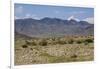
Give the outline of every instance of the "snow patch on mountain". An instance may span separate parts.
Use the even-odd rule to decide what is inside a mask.
[[[73,20],[80,21],[80,20],[76,18],[72,15],[73,16],[71,16],[66,20]]]

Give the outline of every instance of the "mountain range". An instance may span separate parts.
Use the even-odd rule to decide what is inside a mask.
[[[15,33],[16,31],[18,35],[18,33],[20,34],[32,37],[42,37],[57,36],[72,35],[93,35],[94,33],[94,24],[91,24],[85,21],[78,21],[73,19],[67,20],[65,20],[57,18],[52,18],[46,17],[44,18],[39,20],[30,18],[20,19],[15,19]]]

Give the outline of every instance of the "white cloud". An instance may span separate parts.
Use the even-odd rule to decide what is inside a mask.
[[[40,19],[38,16],[33,14],[27,13],[23,18],[23,19],[26,18],[31,18],[36,19]]]
[[[73,19],[77,21],[81,21],[80,20],[76,18],[72,15],[73,16],[71,16],[66,20],[70,20]]]
[[[40,18],[36,15],[32,15],[32,18],[34,19],[38,19]]]
[[[28,18],[39,19],[37,20],[41,19],[36,15],[33,15],[28,13],[23,17],[14,16],[14,19],[24,19]]]
[[[26,14],[24,18],[31,18],[31,14]]]
[[[15,9],[15,13],[19,14],[23,13],[23,8],[24,7],[20,6],[16,8]]]
[[[90,23],[90,24],[94,24],[94,17],[90,17],[85,19],[82,21],[86,21]]]
[[[22,19],[20,17],[14,16],[14,19]]]

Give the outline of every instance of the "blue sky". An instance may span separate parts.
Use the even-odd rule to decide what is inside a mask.
[[[28,18],[41,19],[45,17],[56,18],[64,19],[64,20],[72,18],[76,18],[78,20],[87,20],[85,19],[89,20],[88,19],[92,20],[89,18],[92,18],[93,20],[94,16],[94,9],[93,8],[89,8],[77,7],[72,7],[64,6],[66,7],[62,6],[55,6],[41,5],[27,4],[15,4],[14,9],[15,13],[14,11],[15,20],[16,19]]]

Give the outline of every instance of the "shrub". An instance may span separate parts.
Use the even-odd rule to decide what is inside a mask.
[[[30,44],[35,45],[36,45],[38,44],[34,41]]]
[[[70,57],[72,58],[76,58],[79,57],[75,54],[74,54]]]
[[[33,48],[30,48],[30,50],[33,50]]]
[[[39,45],[43,46],[47,46],[47,41],[45,40],[41,40],[39,43]]]
[[[66,41],[59,40],[58,39],[57,44],[66,44]]]
[[[77,44],[81,44],[82,42],[83,41],[80,40],[76,41]]]
[[[37,43],[33,40],[31,41],[25,41],[26,43],[26,45],[37,45]]]
[[[93,39],[86,39],[84,42],[92,43],[93,41]]]
[[[28,48],[28,46],[26,45],[22,45],[22,48]]]
[[[72,40],[71,38],[68,42],[69,44],[73,44],[74,42],[73,38]]]
[[[32,43],[27,40],[25,41],[27,45],[30,45]]]

